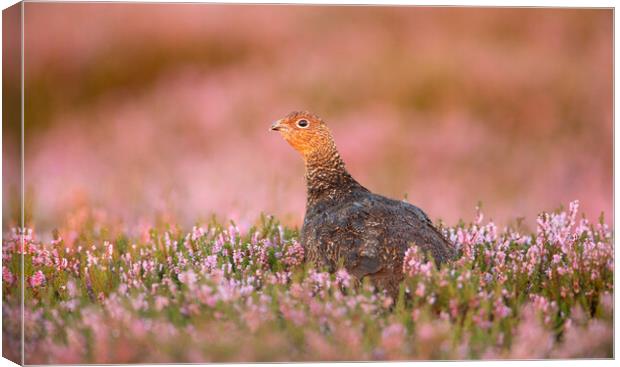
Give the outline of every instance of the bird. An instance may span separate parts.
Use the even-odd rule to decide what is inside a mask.
[[[384,290],[396,300],[401,283],[404,278],[403,263],[406,251],[412,246],[418,246],[427,257],[429,253],[438,266],[454,258],[455,248],[434,225],[423,210],[405,201],[392,199],[373,193],[355,180],[347,170],[334,141],[332,133],[325,122],[318,116],[306,111],[294,111],[271,124],[270,130],[278,132],[302,157],[305,165],[305,177],[307,193],[306,211],[300,233],[300,242],[304,250],[306,261],[333,273],[343,266],[353,277],[360,281],[367,277],[376,288]]]

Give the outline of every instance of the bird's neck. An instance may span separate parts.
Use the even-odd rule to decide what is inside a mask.
[[[307,206],[309,208],[320,202],[337,200],[346,196],[356,191],[365,190],[347,171],[344,163],[333,144],[324,149],[315,151],[305,156],[305,174],[307,189]]]

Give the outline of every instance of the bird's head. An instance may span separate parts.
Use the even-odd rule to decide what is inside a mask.
[[[316,153],[335,148],[330,130],[326,125],[319,117],[308,112],[292,112],[285,117],[274,122],[269,130],[274,131],[278,131],[288,143],[302,155],[304,159]]]

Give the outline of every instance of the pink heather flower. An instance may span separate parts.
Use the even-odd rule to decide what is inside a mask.
[[[498,265],[500,265],[504,264],[505,258],[506,258],[506,254],[502,251],[498,251],[496,254],[496,261]]]
[[[577,214],[579,207],[579,200],[572,201],[574,202],[569,203],[569,212],[570,224],[572,227],[575,223]]]
[[[246,325],[247,325],[251,332],[256,332],[260,326],[264,319],[264,315],[258,310],[256,306],[252,306],[254,307],[250,307],[248,311],[244,312],[242,316],[244,320]]]
[[[350,283],[351,277],[348,272],[344,269],[341,269],[337,271],[336,276],[336,281],[342,286],[346,288],[350,287]]]
[[[484,309],[480,308],[477,313],[472,316],[472,321],[473,321],[475,325],[484,330],[489,329],[492,325],[493,324],[489,321]]]
[[[595,269],[593,272],[592,270],[591,276],[591,280],[595,281],[595,280],[599,278],[599,274]]]
[[[202,303],[210,307],[214,307],[220,298],[219,295],[215,294],[215,291],[210,287],[206,285],[202,285],[198,290],[197,295],[197,299]]]
[[[394,302],[395,301],[391,298],[393,297],[386,297],[383,301],[382,305],[384,309],[389,309],[389,308]]]
[[[421,275],[426,278],[430,278],[431,275],[432,263],[424,261],[420,250],[417,246],[413,246],[406,251],[405,256],[403,263],[403,272],[407,275],[411,277],[418,275]]]
[[[63,241],[62,237],[57,237],[59,238],[53,239],[49,243],[53,246],[57,245]]]
[[[528,249],[527,254],[528,261],[526,263],[526,267],[528,275],[531,275],[534,271],[535,267],[539,264],[541,258],[541,254],[540,249],[537,245],[533,245]]]
[[[286,265],[294,267],[302,264],[304,260],[304,250],[302,246],[299,242],[296,241],[286,249],[286,252],[282,261]]]
[[[118,287],[117,293],[123,295],[124,295],[127,293],[128,289],[129,288],[127,284],[123,283],[121,283]],[[75,291],[73,295],[70,297],[75,297],[73,296],[77,295],[77,288],[76,288],[74,283],[72,282],[70,282],[70,283]]]
[[[145,299],[144,294],[137,294],[139,295],[135,298],[131,299],[131,304],[134,310],[138,311],[141,310],[146,310],[148,306],[148,305]]]
[[[178,278],[181,283],[185,284],[189,287],[191,288],[195,283],[197,279],[197,277],[193,270],[188,270],[188,271],[178,274]]]
[[[194,226],[192,229],[191,238],[192,241],[195,241],[204,236],[206,232],[203,227],[198,227]]]
[[[104,242],[104,246],[106,249],[106,254],[109,260],[110,258],[111,260],[113,253],[113,244],[107,241]]]
[[[259,233],[258,231],[257,231],[252,234],[252,235],[250,243],[253,245],[256,245],[258,243],[260,234]]]
[[[31,246],[31,249],[35,249],[34,254],[32,261],[33,265],[37,266],[42,265],[51,265],[51,260],[50,255],[48,251],[44,249],[37,249],[36,250],[34,246]]]
[[[234,250],[233,251],[233,261],[236,267],[239,268],[240,268],[245,257],[244,251],[241,249],[236,249]]]
[[[481,210],[480,206],[476,206],[475,211],[476,209],[476,216],[475,223],[477,224],[481,224],[483,220],[484,216],[484,215]]]
[[[550,332],[545,329],[538,321],[534,307],[527,305],[522,312],[521,322],[517,326],[509,356],[511,358],[518,358],[522,359],[535,358],[547,358],[549,351],[553,345],[553,338]]]
[[[206,257],[205,257],[202,264],[201,271],[205,273],[210,273],[217,268],[217,255],[210,255]]]
[[[531,295],[530,298],[533,304],[534,309],[539,311],[543,313],[544,319],[544,323],[548,325],[552,320],[552,315],[556,313],[558,308],[557,302],[553,301],[549,302],[545,297],[538,295]]]
[[[220,233],[216,240],[213,243],[212,248],[212,252],[213,254],[217,254],[221,252],[225,243],[225,241],[224,237],[222,233]]]
[[[311,283],[315,291],[323,289],[329,289],[331,285],[330,278],[330,274],[325,272],[318,272],[312,269],[309,274],[308,279]]]
[[[290,277],[290,273],[286,272],[275,272],[277,273],[269,274],[267,282],[270,284],[275,284],[286,285],[288,282]]]
[[[498,239],[497,232],[497,227],[494,222],[489,222],[485,227],[485,232],[484,241],[486,242],[490,242],[490,243],[494,242]]]
[[[297,283],[293,283],[290,287],[289,294],[294,298],[303,298],[306,293],[304,289],[301,285]]]
[[[24,228],[22,228],[21,233],[25,234],[24,235],[24,241],[27,242],[34,241],[35,237],[34,239],[33,229],[31,228],[26,228],[24,232]]]
[[[280,306],[280,310],[284,318],[294,323],[295,325],[299,326],[303,325],[306,321],[306,316],[304,312],[294,308],[287,303],[282,303]]]
[[[165,297],[161,296],[157,296],[155,299],[155,306],[156,310],[160,311],[169,304],[169,299]]]
[[[237,237],[239,237],[239,228],[234,225],[230,225],[228,231],[230,242],[230,243],[234,245],[236,242]]]
[[[451,299],[449,302],[450,314],[452,317],[452,318],[456,319],[458,317],[459,311],[459,307],[458,309],[459,303],[457,299]]]
[[[424,283],[420,283],[422,282],[418,283],[417,288],[415,292],[415,294],[419,297],[423,297],[425,293],[425,287]]]
[[[232,274],[232,264],[230,263],[224,263],[226,264],[222,264],[221,269],[222,270],[224,274],[228,275]]]
[[[29,278],[28,282],[30,286],[34,288],[40,286],[44,283],[46,279],[43,273],[39,270]]]
[[[394,323],[385,328],[382,332],[382,342],[383,346],[387,349],[396,349],[402,346],[404,340],[405,334],[405,329],[402,324],[398,323]]]
[[[495,301],[494,306],[494,312],[495,316],[501,319],[508,317],[511,313],[511,309],[505,305],[502,299],[503,298],[499,298]]]
[[[8,268],[9,267],[3,266],[2,271],[2,278],[4,282],[8,285],[11,285],[15,282],[16,278]]]

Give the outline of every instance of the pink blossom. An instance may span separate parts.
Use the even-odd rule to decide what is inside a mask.
[[[36,271],[29,279],[28,282],[31,287],[35,288],[40,286],[43,285],[46,279],[43,273],[39,270],[40,271]]]
[[[338,284],[346,288],[350,287],[351,277],[348,272],[344,269],[339,269],[336,273],[336,280]]]
[[[287,247],[286,252],[282,261],[286,265],[294,267],[302,264],[304,259],[304,250],[300,243],[295,240],[292,244]]]
[[[421,283],[418,283],[415,293],[418,297],[423,297],[425,294],[425,288],[426,288],[424,283],[420,282]]]
[[[382,340],[382,344],[387,350],[399,348],[403,343],[405,335],[405,329],[402,324],[398,323],[394,323],[386,327],[383,331],[381,335]]]
[[[425,278],[430,278],[432,269],[432,263],[423,260],[423,256],[420,249],[416,246],[412,246],[406,251],[405,256],[403,262],[403,272],[407,275],[411,277],[418,275],[420,275]]]
[[[195,283],[197,279],[197,277],[193,270],[188,270],[188,271],[180,273],[178,276],[179,281],[184,284],[185,284],[189,287],[192,288]]]
[[[508,317],[511,313],[512,312],[510,308],[506,306],[504,302],[501,297],[495,301],[494,306],[494,315],[500,319],[502,319]]]
[[[3,266],[2,271],[2,278],[4,282],[10,286],[11,285],[15,282],[16,278],[8,268],[7,266]]]

